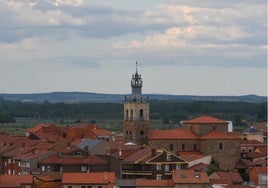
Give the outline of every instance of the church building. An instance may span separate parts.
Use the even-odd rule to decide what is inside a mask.
[[[236,162],[237,162],[240,156],[240,152],[239,148],[240,142],[239,138],[231,136],[228,132],[228,121],[222,120],[209,116],[203,116],[182,122],[184,127],[171,130],[150,130],[149,121],[149,101],[142,96],[142,88],[143,84],[141,76],[138,72],[137,63],[136,64],[136,73],[132,75],[131,84],[132,92],[130,96],[125,98],[124,107],[124,116],[123,127],[124,141],[139,145],[148,145],[152,148],[157,149],[161,149],[181,155],[184,153],[195,152],[193,153],[199,152],[203,154],[209,155],[218,162],[220,167],[224,170],[233,170]]]

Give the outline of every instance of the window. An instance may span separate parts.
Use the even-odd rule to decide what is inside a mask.
[[[170,170],[170,169],[169,165],[165,165],[165,172],[169,172]]]
[[[171,161],[171,155],[169,154],[167,154],[167,161]]]
[[[161,170],[161,165],[159,164],[156,165],[156,170]]]
[[[170,144],[170,151],[173,151],[173,144]]]
[[[98,186],[98,188],[102,188],[102,186]]]
[[[140,112],[140,118],[143,118],[143,109],[141,109]]]
[[[219,149],[222,150],[223,148],[223,143],[219,143]]]
[[[76,152],[75,155],[80,156],[81,156],[81,152]]]
[[[196,151],[197,149],[197,145],[195,143],[193,146],[193,150]]]
[[[87,186],[87,188],[92,188],[92,186]]]
[[[12,163],[11,162],[11,158],[8,159],[8,164]]]
[[[72,186],[67,186],[67,188],[72,188]]]
[[[133,118],[133,109],[131,109],[130,119],[132,122]]]
[[[156,178],[157,180],[161,180],[162,179],[162,175],[161,174],[157,174]]]
[[[186,150],[185,149],[185,144],[182,144],[182,151]]]
[[[86,172],[87,170],[87,166],[81,166],[81,170],[82,172]]]
[[[126,120],[129,120],[129,118],[128,115],[129,117],[128,113],[129,113],[127,109],[126,112]]]
[[[145,138],[144,131],[140,131],[140,138],[143,139]]]
[[[178,164],[176,164],[176,170],[182,169],[180,168],[182,167]]]
[[[81,188],[86,188],[86,186],[81,186]]]

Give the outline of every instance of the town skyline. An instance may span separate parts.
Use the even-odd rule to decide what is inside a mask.
[[[198,1],[175,1],[149,0],[145,2],[139,1],[125,3],[115,0],[92,2],[80,0],[71,0],[15,1],[0,1],[1,18],[0,51],[0,93],[45,93],[58,91],[69,92],[73,91],[114,94],[125,94],[130,93],[130,76],[135,73],[135,63],[138,62],[138,70],[144,82],[143,93],[150,94],[195,95],[211,96],[218,95],[226,96],[255,94],[261,96],[267,96],[267,2],[258,0],[253,2],[249,0],[243,1],[227,1],[215,4],[212,0]]]

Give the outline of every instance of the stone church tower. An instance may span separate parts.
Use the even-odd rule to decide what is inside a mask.
[[[142,81],[141,76],[138,72],[137,67],[137,61],[136,63],[136,73],[132,75],[131,84],[132,92],[130,97],[126,97],[125,99],[124,106],[124,117],[123,128],[124,138],[126,142],[132,142],[138,145],[146,144],[149,130],[149,103],[148,99],[144,99],[142,95]]]

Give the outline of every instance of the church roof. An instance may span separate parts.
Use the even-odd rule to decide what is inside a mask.
[[[175,139],[177,140],[180,139],[198,139],[198,137],[191,131],[183,129],[176,129],[172,130],[151,130],[148,135],[148,139],[151,140]]]
[[[227,121],[218,119],[210,116],[203,116],[199,117],[189,120],[183,122],[183,124],[228,124],[228,122]]]
[[[200,137],[200,139],[207,140],[225,140],[236,139],[240,139],[236,137],[234,137],[232,136],[227,134],[216,131],[213,131],[205,135]]]

